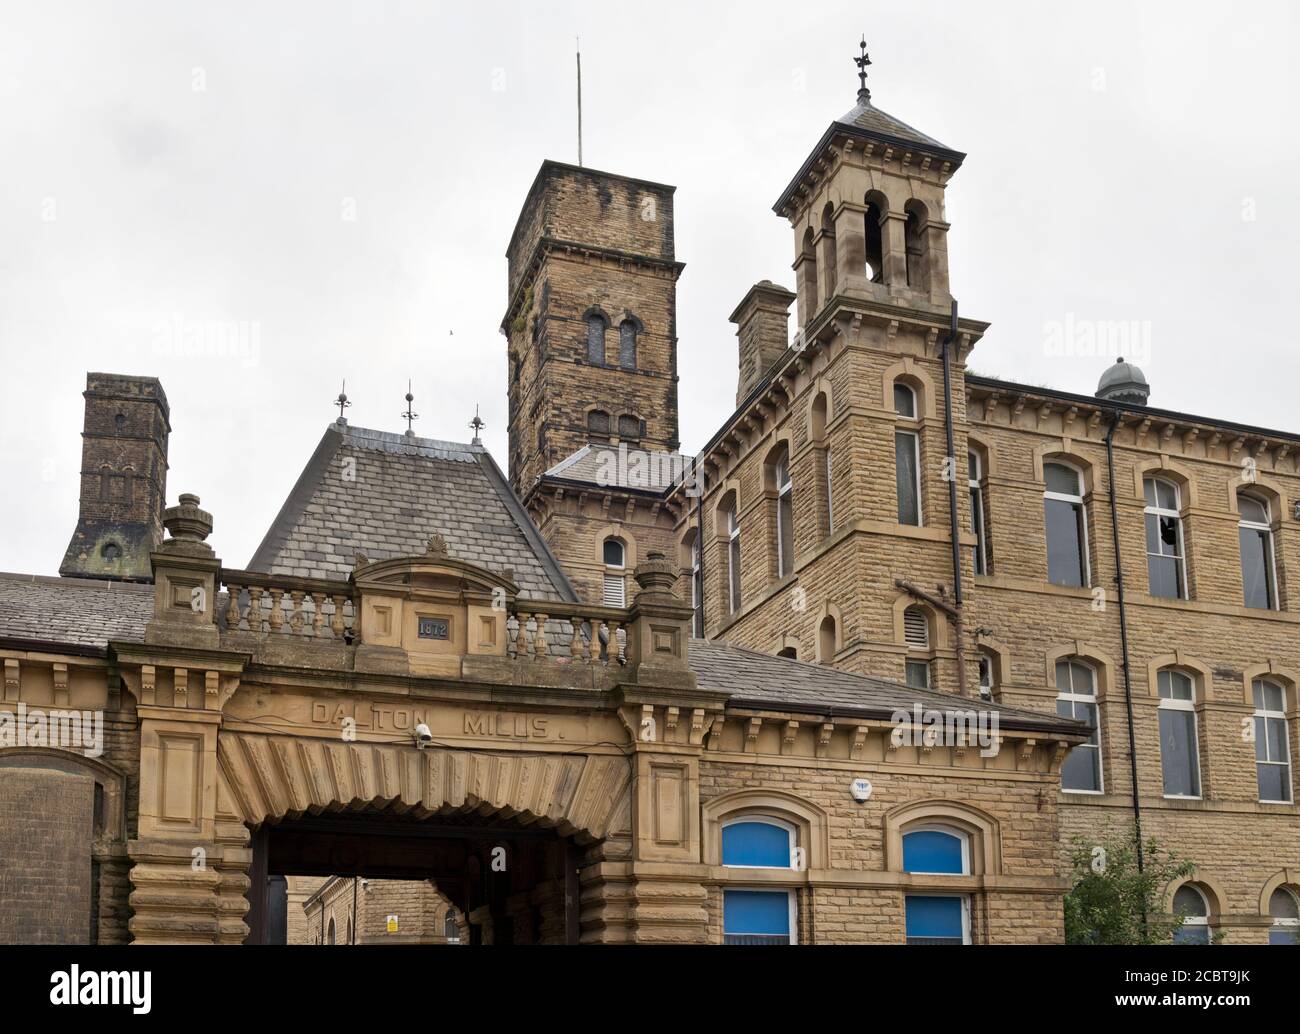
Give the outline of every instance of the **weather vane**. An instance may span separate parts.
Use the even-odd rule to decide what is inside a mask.
[[[334,400],[334,404],[339,407],[339,417],[338,419],[340,423],[344,422],[344,409],[350,407],[351,403],[346,394],[346,382],[344,379],[339,396]]]
[[[414,397],[411,390],[411,383],[408,379],[408,391],[405,396],[405,400],[407,403],[406,411],[400,415],[407,420],[408,424],[407,436],[414,437],[413,426],[413,420],[418,418],[418,414],[414,413],[412,405]]]
[[[480,419],[479,412],[479,407],[476,403],[476,412],[474,418],[470,421],[469,426],[473,429],[474,433],[473,441],[476,443],[480,441],[480,433],[482,428],[486,426],[485,422]]]
[[[865,33],[860,44],[861,55],[855,58],[854,62],[859,69],[858,74],[860,81],[859,95],[865,94],[865,99],[869,99],[870,93],[866,85],[867,75],[867,69],[872,63],[866,50]]]

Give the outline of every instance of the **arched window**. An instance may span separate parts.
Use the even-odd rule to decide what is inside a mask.
[[[789,659],[797,659],[798,653],[797,648],[793,646],[789,646],[781,648],[777,653],[778,657]]]
[[[1269,912],[1272,922],[1269,933],[1269,945],[1300,945],[1300,902],[1295,891],[1286,887],[1279,887],[1270,895]]]
[[[1200,798],[1198,727],[1195,706],[1195,687],[1191,677],[1178,669],[1162,669],[1157,674],[1159,697],[1158,717],[1164,793],[1165,797]]]
[[[634,319],[628,318],[621,322],[619,328],[619,360],[620,366],[626,369],[635,369],[637,365],[637,341],[638,327]]]
[[[1099,713],[1096,696],[1095,674],[1092,668],[1076,658],[1057,661],[1055,672],[1058,692],[1057,703],[1057,714],[1086,722],[1094,728],[1089,740],[1074,747],[1067,756],[1061,770],[1062,788],[1066,792],[1102,793],[1103,785],[1100,744]]]
[[[723,891],[723,938],[725,944],[787,944],[795,942],[795,896],[792,890],[755,889],[726,887]],[[791,870],[799,868],[794,828],[785,822],[764,816],[743,816],[724,823],[721,828],[721,858],[723,867],[737,869]]]
[[[602,549],[605,568],[603,583],[602,605],[621,608],[626,606],[626,578],[625,569],[626,547],[624,542],[617,538],[609,538],[604,541]]]
[[[1149,591],[1152,596],[1180,599],[1187,599],[1184,553],[1184,538],[1179,485],[1164,479],[1146,477],[1144,481],[1146,546],[1148,559]]]
[[[819,658],[821,663],[827,665],[833,664],[837,648],[837,630],[835,617],[828,614],[820,621],[818,632]]]
[[[1079,587],[1090,584],[1088,557],[1087,522],[1083,494],[1083,477],[1077,469],[1060,462],[1044,464],[1045,491],[1044,500],[1049,582],[1057,585]]]
[[[909,894],[905,894],[906,943],[911,944],[970,944],[970,917],[969,896],[963,895]],[[902,834],[903,868],[905,872],[921,875],[967,875],[971,873],[969,836],[963,832],[943,825],[924,825],[913,827]]]
[[[626,414],[619,417],[617,426],[619,438],[627,440],[636,440],[642,436],[642,423],[640,419],[633,415]]]
[[[810,436],[815,445],[819,446],[822,454],[820,467],[821,485],[821,494],[824,500],[825,532],[828,536],[834,529],[832,454],[827,436],[827,426],[829,418],[829,403],[825,392],[819,392],[812,404],[810,414]]]
[[[865,275],[871,282],[884,283],[884,238],[882,228],[883,213],[887,207],[887,201],[881,193],[872,191],[865,197],[866,209],[864,216],[865,259],[866,264]]]
[[[922,522],[921,508],[920,453],[919,430],[908,427],[895,427],[895,444],[897,504],[898,523],[905,525],[920,526]],[[917,395],[913,388],[901,382],[894,385],[894,404],[897,417],[904,421],[913,422],[918,420]]]
[[[336,945],[336,927],[334,918],[331,917],[328,924],[327,945]]]
[[[587,414],[587,428],[590,435],[608,436],[610,429],[610,417],[608,413],[602,410],[593,410]]]
[[[821,251],[820,264],[823,287],[822,296],[826,301],[834,296],[837,282],[837,265],[836,242],[834,228],[834,207],[829,201],[823,209],[821,220]]]
[[[915,653],[928,654],[931,649],[930,622],[928,614],[923,608],[913,605],[906,609],[903,616],[904,630],[904,642],[909,654],[905,662],[905,676],[907,685],[917,688],[928,689],[931,683],[931,660],[929,656],[916,657]]]
[[[974,573],[978,575],[988,574],[989,569],[989,553],[983,483],[983,469],[979,454],[974,450],[968,450],[968,484],[972,529],[976,541],[973,551]]]
[[[1173,899],[1174,914],[1183,916],[1183,924],[1175,933],[1173,939],[1175,944],[1207,945],[1211,943],[1210,910],[1207,898],[1198,885],[1187,883],[1178,888]]]
[[[1254,711],[1253,720],[1259,801],[1289,803],[1292,799],[1289,735],[1286,717],[1286,688],[1273,680],[1255,679],[1252,684]]]
[[[697,530],[692,530],[689,534],[689,546],[691,589],[691,601],[693,613],[692,627],[693,635],[698,638],[703,638],[704,634],[703,625],[703,589],[700,544],[699,536]]]
[[[1238,497],[1240,555],[1244,604],[1248,607],[1262,609],[1278,609],[1276,567],[1270,506],[1265,500],[1241,493]]]
[[[997,683],[997,669],[994,656],[988,650],[980,650],[978,657],[978,684],[980,697],[985,700],[992,700]]]
[[[783,578],[793,572],[794,548],[793,505],[793,493],[789,467],[789,452],[783,448],[775,461],[773,470],[775,487],[777,494],[777,561],[778,577]]]
[[[460,939],[460,932],[457,917],[457,912],[453,909],[449,909],[445,916],[443,923],[443,934],[446,942],[454,944],[459,943]]]
[[[354,930],[352,917],[350,916],[347,922],[347,938],[345,943],[350,945],[354,943]]]
[[[593,364],[604,365],[606,361],[606,349],[605,335],[609,325],[608,319],[600,312],[589,312],[586,317],[587,341],[587,361]]]
[[[726,585],[728,613],[738,613],[741,607],[741,539],[735,494],[732,494],[722,508],[721,515],[727,538],[727,546]]]
[[[908,201],[904,207],[906,217],[904,228],[907,286],[919,291],[927,291],[929,287],[928,278],[927,248],[923,230],[928,222],[928,213],[924,204],[914,199]]]
[[[813,228],[810,226],[805,230],[799,262],[799,273],[801,292],[808,310],[802,314],[805,325],[811,322],[813,317],[819,309],[818,298],[819,287],[817,262]]]

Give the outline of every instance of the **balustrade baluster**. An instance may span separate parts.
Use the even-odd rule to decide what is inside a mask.
[[[536,626],[536,633],[534,643],[535,660],[544,660],[548,658],[548,645],[545,626],[548,616],[543,613],[535,614]]]
[[[226,623],[227,631],[239,631],[241,617],[239,607],[239,598],[242,590],[240,586],[232,584],[226,584],[229,600],[226,612]]]
[[[283,590],[272,588],[269,591],[271,599],[271,605],[268,617],[268,628],[271,633],[279,633],[284,623],[284,615],[281,603],[284,594]]]

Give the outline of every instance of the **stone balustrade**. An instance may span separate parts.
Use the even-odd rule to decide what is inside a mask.
[[[629,610],[545,600],[516,599],[508,603],[508,653],[512,659],[583,665],[622,663],[626,660],[626,631],[631,619]]]
[[[221,569],[217,582],[226,590],[216,610],[219,623],[225,632],[245,631],[257,634],[286,635],[308,638],[354,641],[356,608],[355,587],[348,581],[303,578],[272,575],[256,572]]]

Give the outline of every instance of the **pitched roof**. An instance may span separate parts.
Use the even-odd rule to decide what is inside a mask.
[[[305,577],[346,578],[353,569],[357,551],[372,561],[424,554],[429,536],[442,534],[453,558],[498,571],[509,567],[524,596],[575,601],[577,595],[488,452],[480,445],[455,443],[353,427],[335,421],[328,428],[249,565],[250,570]]]
[[[831,667],[770,655],[718,641],[691,639],[688,652],[689,661],[701,687],[733,694],[726,705],[821,715],[833,714],[888,718],[897,710],[912,711],[915,706],[942,712],[980,710],[997,711],[1001,728],[1076,734],[1087,732],[1087,724],[1045,713],[959,697],[938,691],[919,689],[883,679],[846,672]]]
[[[0,638],[102,650],[110,639],[142,640],[145,625],[154,611],[154,588],[152,584],[82,578],[70,578],[0,573]]]
[[[579,482],[603,487],[661,492],[675,485],[689,468],[693,458],[680,453],[655,452],[623,446],[615,447],[587,444],[543,473],[545,479]]]

